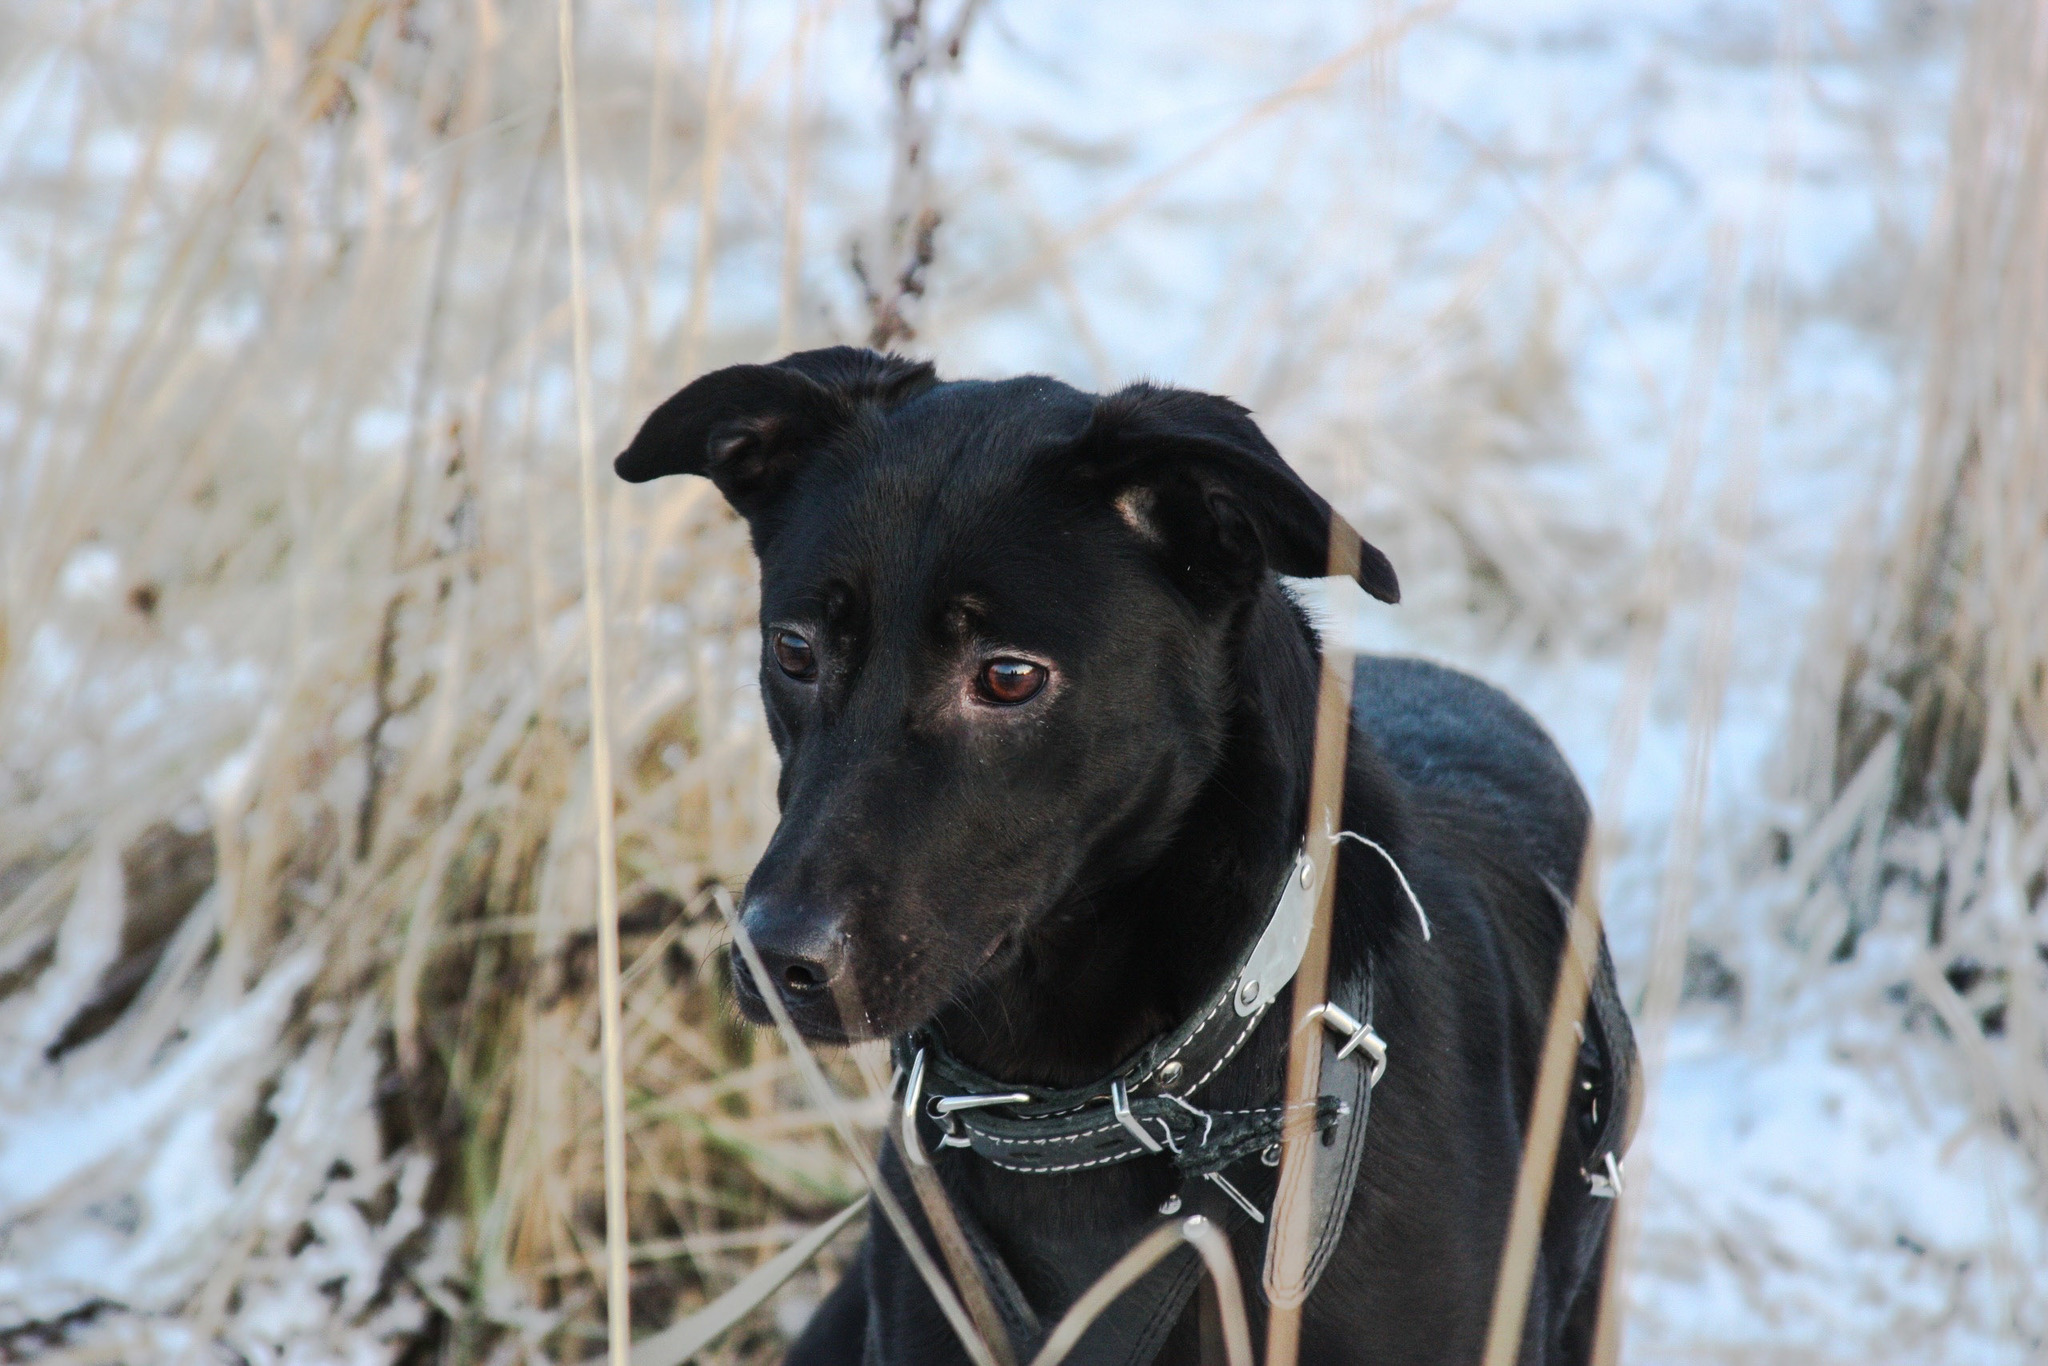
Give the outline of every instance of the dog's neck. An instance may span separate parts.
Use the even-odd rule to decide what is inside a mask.
[[[1263,924],[1302,838],[1308,795],[1319,662],[1315,640],[1299,610],[1273,585],[1252,604],[1236,639],[1239,691],[1218,765],[1190,805],[1163,855],[1141,874],[1057,909],[1018,949],[1010,968],[947,1009],[935,1022],[957,1054],[993,1078],[1052,1087],[1076,1086],[1100,1077],[1196,1008]]]

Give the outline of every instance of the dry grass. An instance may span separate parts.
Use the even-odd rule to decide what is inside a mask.
[[[143,16],[45,10],[41,79],[73,90],[69,155],[18,149],[8,182],[41,210],[46,311],[10,373],[5,616],[0,623],[7,757],[5,945],[17,1028],[62,1019],[63,1066],[30,1079],[53,1108],[160,1078],[166,1056],[249,1001],[279,996],[238,1069],[183,1098],[239,1126],[247,1174],[205,1239],[225,1255],[165,1262],[158,1300],[103,1341],[143,1333],[154,1310],[209,1336],[325,1240],[303,1222],[339,1186],[364,1203],[364,1237],[404,1229],[336,1315],[338,1333],[402,1301],[436,1307],[410,1321],[460,1359],[482,1359],[503,1339],[576,1360],[602,1314],[591,1293],[602,1242],[590,894],[588,724],[568,416],[558,391],[568,356],[549,14],[364,3],[228,13],[174,5]],[[834,1208],[858,1180],[795,1099],[780,1051],[731,1022],[711,966],[723,933],[702,889],[743,875],[772,819],[772,768],[752,706],[752,568],[743,532],[704,489],[678,486],[607,507],[624,915],[633,1231],[646,1248],[697,1238],[699,1255],[641,1259],[634,1301],[652,1322],[759,1254],[701,1239]],[[701,64],[621,64],[623,44],[588,53],[585,158],[608,401],[614,423],[669,387],[694,324],[650,321],[658,239],[679,175],[652,155],[708,116]],[[177,846],[165,818],[180,819],[218,876],[129,904],[113,962],[80,929],[80,904],[115,853]],[[75,1234],[59,1214],[81,1199],[121,1197],[135,1173],[100,1163],[13,1212],[15,1257]],[[274,1087],[352,1070],[362,1084],[300,1135]],[[749,148],[782,147],[775,106],[728,88],[708,112]],[[745,191],[718,225],[729,248],[779,233],[782,205]]]

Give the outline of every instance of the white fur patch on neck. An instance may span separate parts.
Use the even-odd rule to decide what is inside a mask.
[[[1119,516],[1140,538],[1153,545],[1163,545],[1165,539],[1155,520],[1156,494],[1151,488],[1137,484],[1125,490],[1114,499],[1114,506]]]

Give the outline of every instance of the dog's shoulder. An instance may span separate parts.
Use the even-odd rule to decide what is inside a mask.
[[[1417,658],[1364,655],[1356,663],[1353,708],[1356,726],[1370,738],[1394,776],[1425,799],[1425,805],[1477,808],[1488,824],[1512,832],[1538,873],[1569,894],[1577,880],[1591,812],[1587,799],[1567,760],[1543,727],[1506,693],[1468,674]]]
[[[1408,872],[1440,933],[1413,988],[1434,1001],[1438,1020],[1458,1020],[1466,1038],[1448,1046],[1486,1049],[1473,1040],[1502,1025],[1518,1114],[1526,1105],[1568,919],[1558,898],[1575,895],[1590,825],[1590,804],[1563,754],[1537,721],[1501,690],[1457,670],[1411,658],[1364,656],[1357,662],[1353,721],[1369,752],[1366,765],[1379,767],[1398,788]],[[1601,990],[1611,990],[1611,976],[1603,966]]]

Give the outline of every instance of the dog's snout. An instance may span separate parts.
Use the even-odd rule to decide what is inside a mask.
[[[838,916],[817,908],[788,904],[774,898],[754,898],[743,913],[742,923],[772,981],[792,1003],[824,994],[837,983],[846,961],[846,942]]]

